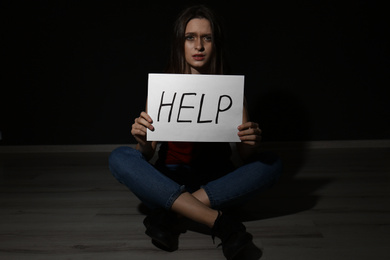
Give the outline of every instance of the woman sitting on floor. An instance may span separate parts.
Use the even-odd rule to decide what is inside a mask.
[[[178,227],[178,219],[184,217],[210,227],[212,236],[221,238],[224,256],[228,259],[235,259],[252,241],[252,236],[241,222],[223,213],[224,209],[243,204],[274,183],[281,173],[281,162],[277,159],[267,162],[255,158],[261,139],[261,131],[257,123],[249,121],[246,107],[244,103],[242,124],[238,126],[238,135],[241,141],[237,146],[238,152],[246,164],[236,169],[230,161],[231,149],[229,143],[204,143],[170,142],[162,143],[159,152],[159,158],[155,165],[151,165],[148,161],[156,152],[157,142],[146,141],[147,129],[154,130],[153,120],[146,111],[141,113],[132,126],[132,134],[138,143],[135,150],[129,147],[116,148],[111,154],[109,160],[110,169],[115,178],[129,188],[152,212],[145,218],[146,234],[151,237],[153,244],[159,248],[170,252],[178,249],[178,238],[182,231]],[[174,41],[172,47],[170,62],[167,72],[187,74],[226,74],[226,68],[221,27],[212,11],[204,6],[194,6],[183,11],[176,21],[174,28]]]

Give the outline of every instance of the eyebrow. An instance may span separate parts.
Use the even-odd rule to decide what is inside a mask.
[[[198,33],[194,32],[189,32],[185,33],[185,35],[198,35]],[[206,34],[201,34],[201,36],[212,36],[212,33],[204,33]]]

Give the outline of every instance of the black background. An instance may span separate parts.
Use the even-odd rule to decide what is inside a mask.
[[[0,129],[2,136],[1,145],[70,144],[99,144],[134,143],[130,131],[132,122],[145,107],[148,72],[163,72],[168,55],[170,35],[173,22],[180,10],[188,5],[199,1],[157,1],[2,1],[1,6],[2,59]],[[246,75],[246,95],[252,120],[260,123],[265,141],[348,140],[355,139],[390,139],[388,90],[389,86],[389,22],[387,9],[374,1],[207,1],[208,5],[223,17],[227,28],[230,64],[235,74]]]

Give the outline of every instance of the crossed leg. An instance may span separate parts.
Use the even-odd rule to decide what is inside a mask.
[[[182,193],[174,202],[171,209],[175,212],[196,222],[204,224],[211,228],[214,224],[214,223],[218,216],[218,211],[210,208],[210,202],[208,197],[204,189],[200,189],[195,192],[191,194],[187,192]]]

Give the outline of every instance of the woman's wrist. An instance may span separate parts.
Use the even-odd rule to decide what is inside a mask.
[[[153,147],[153,143],[151,142],[147,142],[144,144],[140,144],[139,142],[136,146],[136,149],[141,152],[144,157],[148,160],[149,160],[153,157],[155,150]]]

